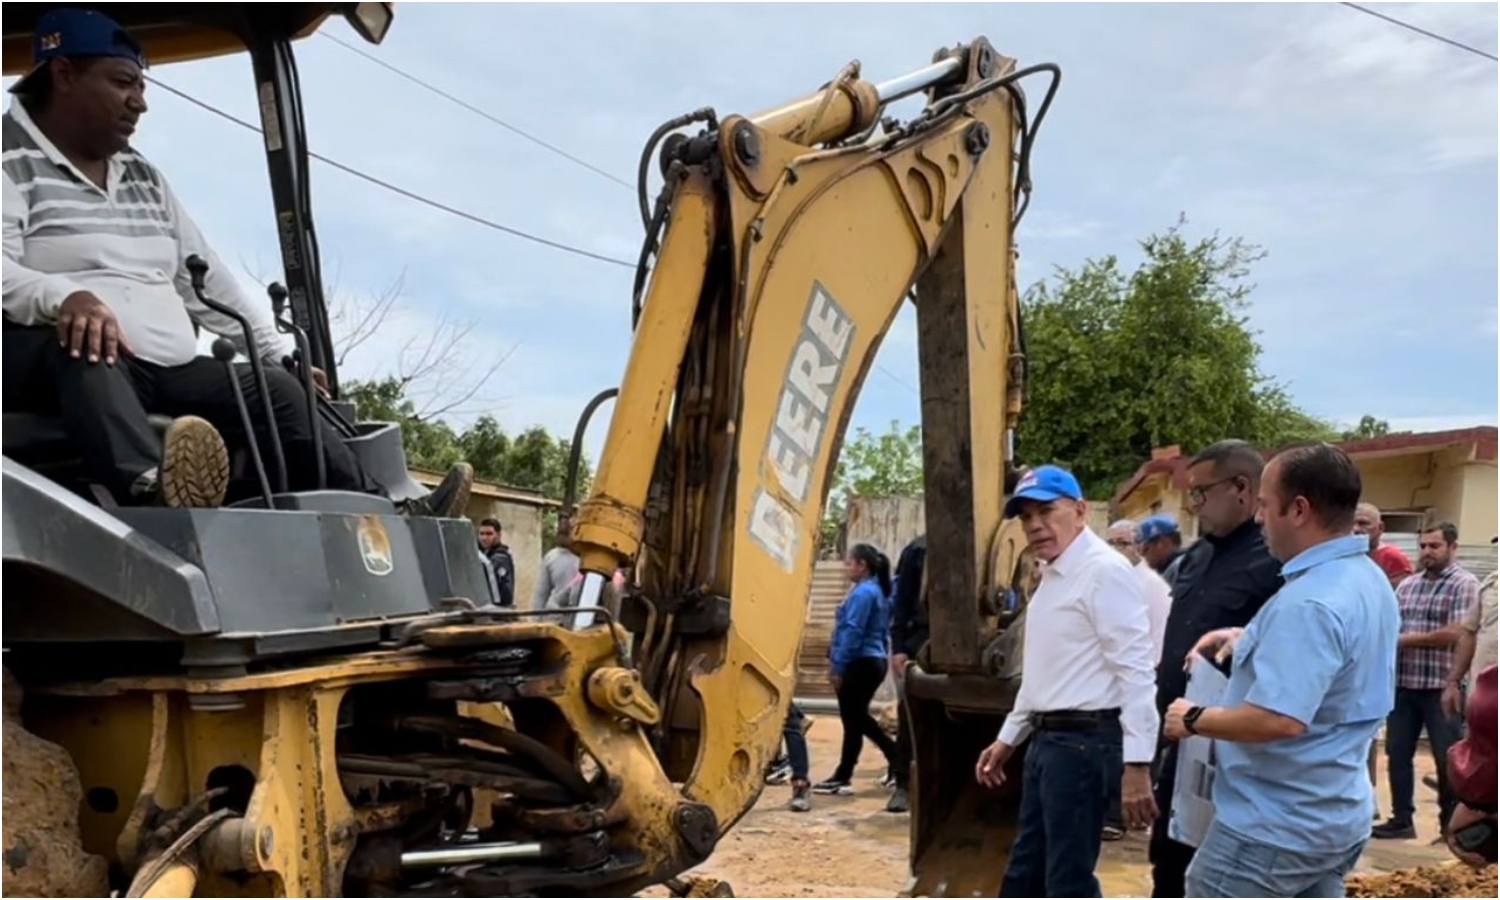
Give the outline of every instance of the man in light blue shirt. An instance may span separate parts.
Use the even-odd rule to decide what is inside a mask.
[[[1283,563],[1284,585],[1242,632],[1232,628],[1207,634],[1194,650],[1232,657],[1232,675],[1221,706],[1201,707],[1180,699],[1171,705],[1165,723],[1168,738],[1196,734],[1216,739],[1217,773],[1212,792],[1216,816],[1187,873],[1187,892],[1192,897],[1343,897],[1343,877],[1354,867],[1368,839],[1373,798],[1366,770],[1367,751],[1393,704],[1399,613],[1388,579],[1368,556],[1368,540],[1350,533],[1362,486],[1358,471],[1342,450],[1317,442],[1288,449],[1270,461],[1260,487],[1257,516],[1272,554]]]

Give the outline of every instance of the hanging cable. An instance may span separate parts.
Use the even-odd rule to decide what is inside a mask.
[[[309,151],[309,156],[327,165],[386,190],[435,209],[500,232],[554,249],[618,266],[634,269],[636,263],[623,259],[609,256],[539,236],[465,211],[426,197],[321,154]],[[259,127],[180,90],[149,75],[147,81],[163,90],[213,114],[253,132],[260,133]]]

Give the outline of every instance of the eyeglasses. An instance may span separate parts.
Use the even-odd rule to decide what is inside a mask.
[[[1208,491],[1217,486],[1237,480],[1239,476],[1233,476],[1203,485],[1191,488],[1188,492],[1189,499],[1196,504],[1200,504],[1204,502]]]
[[[1135,546],[1135,542],[1127,538],[1112,538],[1106,542],[1112,547],[1120,549],[1127,548]]]

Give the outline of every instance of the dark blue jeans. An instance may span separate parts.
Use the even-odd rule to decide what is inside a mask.
[[[808,781],[810,777],[809,772],[809,753],[804,730],[805,715],[796,704],[791,703],[784,723],[783,738],[787,752],[788,762],[792,770],[792,780],[797,781]]]
[[[1441,821],[1445,826],[1457,802],[1448,781],[1446,763],[1448,751],[1461,737],[1461,722],[1446,715],[1441,708],[1441,691],[1398,688],[1393,709],[1387,720],[1387,745],[1388,773],[1392,797],[1393,818],[1411,822],[1415,809],[1414,761],[1420,735],[1425,727],[1436,766],[1438,780]]]
[[[1111,798],[1111,783],[1118,784],[1123,774],[1122,734],[1117,720],[1088,731],[1036,731],[1025,757],[1019,829],[1001,889],[1000,897],[1102,897],[1095,870],[1101,848],[1101,833]]]

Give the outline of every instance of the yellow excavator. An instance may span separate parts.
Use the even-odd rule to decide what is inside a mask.
[[[972,767],[1015,698],[1024,608],[1022,538],[1001,512],[1014,478],[1012,433],[1023,403],[1027,364],[1015,281],[1015,231],[1029,200],[1031,148],[1061,75],[1051,64],[1020,67],[981,38],[937,52],[911,74],[872,83],[853,62],[811,94],[749,117],[705,108],[663,123],[643,149],[638,200],[645,232],[631,305],[632,350],[620,385],[591,402],[579,427],[609,397],[615,404],[591,493],[571,515],[584,575],[568,617],[491,605],[469,522],[406,517],[364,495],[276,490],[237,456],[245,487],[218,510],[137,509],[96,502],[54,421],[4,413],[4,634],[7,687],[4,877],[8,893],[70,897],[111,888],[128,896],[625,896],[697,867],[757,800],[789,706],[826,493],[852,407],[883,338],[904,302],[917,307],[928,555],[924,593],[932,639],[904,676],[916,742],[909,895],[995,896],[1014,827],[1017,777],[995,792],[976,786]],[[335,15],[378,44],[393,21],[392,4],[121,4],[107,6],[157,64],[248,51],[258,98],[286,282],[270,290],[278,324],[337,387],[308,189],[308,153],[293,45]],[[395,425],[359,421],[351,405],[319,398],[308,393],[396,501],[410,486]],[[33,25],[49,4],[14,4],[4,19],[5,73],[26,69]],[[1032,115],[1021,82],[1033,75],[1048,79]],[[622,593],[608,577],[624,565],[634,573]],[[662,187],[647,195],[653,165]]]

